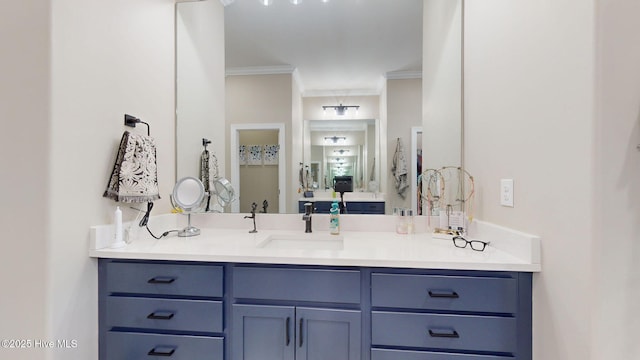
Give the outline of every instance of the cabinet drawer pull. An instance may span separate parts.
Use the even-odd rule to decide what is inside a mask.
[[[441,291],[435,291],[429,290],[428,293],[430,297],[435,298],[447,298],[454,299],[459,298],[459,295],[454,291],[447,292]]]
[[[148,282],[150,284],[170,284],[172,283],[177,279],[174,277],[160,276],[149,279]]]
[[[159,346],[161,347],[155,347],[148,352],[148,356],[157,356],[170,357],[174,354],[175,350],[175,348],[166,347]]]
[[[289,346],[290,342],[290,317],[287,317],[286,320],[286,327],[285,331],[286,339],[286,346]]]
[[[447,331],[440,330],[436,331],[429,329],[429,334],[431,337],[438,338],[460,338],[459,334],[455,330]]]
[[[174,317],[174,313],[166,311],[162,312],[154,312],[148,315],[147,318],[148,319],[159,320],[169,320],[173,318]]]
[[[303,318],[300,318],[299,325],[299,347],[302,347],[303,345]]]

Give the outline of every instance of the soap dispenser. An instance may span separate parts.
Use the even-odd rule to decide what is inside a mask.
[[[333,201],[330,211],[330,234],[334,235],[338,235],[340,232],[339,215],[340,213],[338,201],[336,200]]]

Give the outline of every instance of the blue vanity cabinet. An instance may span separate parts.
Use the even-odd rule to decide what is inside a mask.
[[[300,265],[256,264],[100,259],[98,264],[99,278],[99,360],[152,359],[162,357],[181,360],[205,359],[212,360],[532,360],[532,273],[519,272]]]
[[[361,360],[362,341],[361,274],[359,270],[349,270],[301,267],[235,266],[232,271],[234,297],[231,358],[237,360],[316,360],[324,359],[349,360]]]
[[[234,360],[299,360],[328,359],[361,360],[361,312],[357,310],[349,310],[284,306],[233,304],[233,313],[232,352]]]
[[[99,351],[101,360],[146,359],[165,357],[181,360],[203,359],[224,360],[224,317],[223,294],[223,267],[201,263],[158,262],[140,261],[136,262],[100,259],[98,267],[99,271]]]
[[[371,360],[531,360],[531,274],[502,272],[412,273],[378,271],[372,274],[372,309],[371,313],[372,331]]]

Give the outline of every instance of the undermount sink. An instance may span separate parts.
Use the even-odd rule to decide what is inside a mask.
[[[316,250],[343,250],[343,236],[339,235],[304,233],[300,234],[275,234],[269,235],[257,246],[261,248],[274,249],[293,249]]]

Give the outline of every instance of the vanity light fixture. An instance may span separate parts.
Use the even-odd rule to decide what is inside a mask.
[[[333,136],[331,137],[324,137],[325,144],[326,143],[331,143],[336,144],[339,142],[344,142],[346,141],[346,137],[344,136]]]
[[[331,108],[335,110],[336,115],[340,116],[344,115],[349,108],[355,108],[357,114],[357,112],[360,106],[358,105],[346,105],[340,104],[338,105],[326,106],[322,106],[324,112],[325,111],[326,113],[326,109],[330,109]]]
[[[351,151],[348,149],[340,149],[338,150],[333,150],[334,153],[340,153],[338,154],[343,155],[345,153],[347,153]]]

